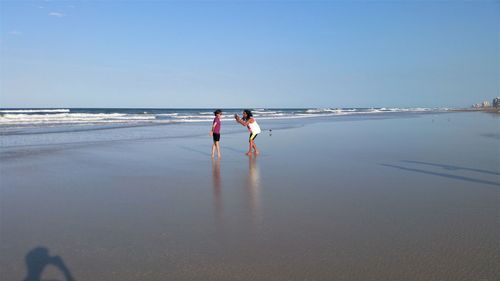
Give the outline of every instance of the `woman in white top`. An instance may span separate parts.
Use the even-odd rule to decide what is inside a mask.
[[[252,149],[254,150],[256,155],[260,153],[256,146],[254,141],[257,136],[261,131],[260,127],[255,119],[252,114],[250,110],[244,110],[243,113],[243,118],[240,118],[236,113],[235,116],[236,121],[242,125],[247,127],[250,133],[249,140],[249,149],[246,155],[251,155],[252,151]]]

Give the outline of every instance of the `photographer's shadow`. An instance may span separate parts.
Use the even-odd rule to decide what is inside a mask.
[[[58,269],[63,275],[65,279],[63,280],[65,281],[75,281],[67,267],[64,263],[61,257],[57,256],[50,256],[47,248],[42,247],[38,247],[33,249],[26,254],[25,260],[27,268],[27,277],[22,281],[64,281],[55,279],[42,279],[42,275],[44,270],[47,266],[52,266]]]

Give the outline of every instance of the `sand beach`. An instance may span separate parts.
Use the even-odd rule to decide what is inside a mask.
[[[451,113],[404,113],[261,121],[262,132],[255,140],[263,154],[250,157],[246,156],[248,132],[228,121],[223,121],[221,142],[222,160],[210,159],[211,140],[208,134],[210,124],[161,125],[78,132],[58,132],[18,135],[13,132],[3,135],[0,156],[0,275],[2,280],[23,280],[34,265],[25,262],[28,254],[38,247],[46,248],[50,257],[59,256],[75,280],[111,281],[164,280],[392,280],[496,280],[500,274],[500,120],[498,116],[479,112],[455,112]],[[59,267],[49,263],[43,273],[44,280],[65,280]],[[140,138],[155,130],[168,131],[168,136]],[[84,138],[93,134],[115,134],[116,139]]]

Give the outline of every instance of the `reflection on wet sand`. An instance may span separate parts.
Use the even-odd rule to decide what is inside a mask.
[[[220,160],[218,159],[212,159],[212,173],[213,179],[212,177],[213,183],[213,201],[215,221],[218,226],[222,225],[223,208],[221,194],[221,188],[220,165]]]
[[[260,173],[259,168],[257,162],[257,156],[251,155],[248,156],[249,160],[249,168],[245,188],[249,210],[251,217],[251,223],[253,228],[259,227],[262,221],[260,192],[261,188],[260,183]]]
[[[246,175],[240,179],[237,179],[236,183],[242,183],[237,185],[233,188],[239,189],[242,185],[245,198],[244,197],[243,214],[245,218],[248,214],[247,220],[237,220],[240,221],[249,221],[249,226],[254,230],[259,227],[262,221],[261,204],[261,196],[260,192],[261,188],[260,183],[260,173],[257,161],[257,156],[252,155],[248,157],[248,170]],[[218,159],[212,159],[212,173],[213,195],[213,201],[214,217],[217,228],[220,229],[224,224],[224,206],[222,198],[222,186],[220,162]]]

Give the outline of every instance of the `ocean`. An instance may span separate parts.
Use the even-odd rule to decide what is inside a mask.
[[[206,134],[213,118],[213,109],[201,108],[179,109],[125,108],[0,108],[0,139],[2,147],[73,143],[122,140],[202,136]],[[265,130],[279,129],[298,126],[305,123],[328,119],[345,120],[343,119],[389,118],[393,116],[449,112],[449,108],[381,108],[255,108],[251,109],[255,117]],[[234,114],[241,114],[243,109],[233,108],[226,109],[222,107],[223,113],[222,121],[224,125],[223,134],[241,132],[241,128],[233,120]]]
[[[0,111],[0,128],[22,127],[66,125],[91,125],[114,124],[133,124],[156,123],[164,124],[173,123],[202,122],[207,122],[212,120],[213,116],[212,110],[204,108],[180,109],[154,109],[132,108],[64,108],[60,109],[52,108],[2,108]],[[277,119],[302,118],[349,115],[406,112],[418,112],[447,111],[447,108],[285,108],[271,108],[267,109],[252,109],[254,116],[260,119]],[[223,109],[224,112],[223,119],[226,120],[232,119],[234,114],[241,114],[242,109]]]

